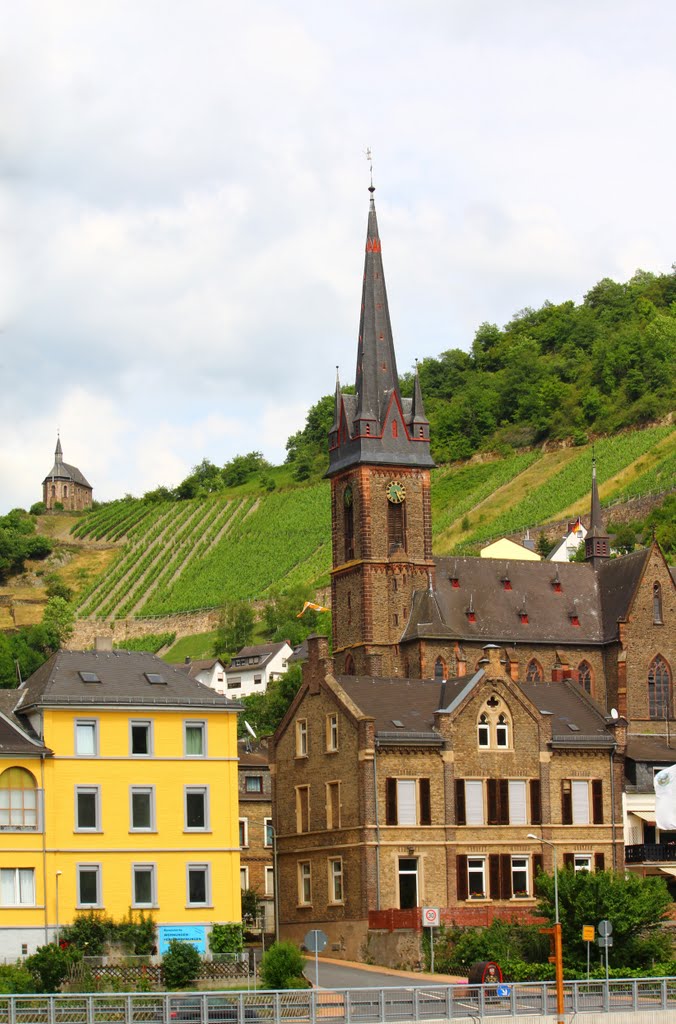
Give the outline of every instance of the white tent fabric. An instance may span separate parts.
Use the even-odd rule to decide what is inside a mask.
[[[654,776],[654,785],[656,797],[656,821],[658,828],[662,831],[671,831],[676,830],[676,764],[662,770]]]

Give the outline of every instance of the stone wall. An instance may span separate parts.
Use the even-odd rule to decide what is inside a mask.
[[[218,625],[219,609],[211,609],[198,612],[179,613],[143,619],[135,618],[107,621],[101,621],[94,619],[81,619],[76,622],[74,631],[68,645],[70,649],[81,650],[93,647],[97,636],[111,637],[116,644],[123,644],[125,640],[165,632],[175,632],[177,639],[191,635],[215,630]]]

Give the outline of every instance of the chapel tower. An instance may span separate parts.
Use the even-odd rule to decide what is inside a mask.
[[[430,471],[434,465],[430,452],[429,423],[425,416],[419,380],[416,373],[413,398],[402,398],[399,386],[373,192],[371,186],[354,395],[343,393],[337,381],[334,420],[329,435],[329,467],[326,475],[331,479],[333,564],[332,577],[333,645],[337,672],[383,676],[405,674],[398,646],[411,609],[413,591],[428,588],[434,581],[435,566],[432,557]]]

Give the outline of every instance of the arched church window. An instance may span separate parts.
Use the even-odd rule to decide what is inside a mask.
[[[344,545],[345,549],[344,553],[345,561],[351,561],[354,557],[354,499],[352,487],[348,485],[343,494],[344,522]]]
[[[588,694],[592,695],[593,677],[591,665],[584,659],[578,666],[578,679],[579,683],[585,690]]]
[[[438,680],[448,679],[447,672],[447,667],[445,661],[440,655],[436,660],[434,670],[434,678]]]
[[[405,529],[405,503],[394,504],[388,501],[387,517],[388,529],[388,550],[391,552],[398,548],[406,550]]]
[[[662,611],[662,594],[660,582],[655,582],[653,585],[653,622],[656,624],[663,624]]]
[[[482,713],[479,718],[478,727],[478,746],[481,748],[488,748],[490,745],[490,729],[488,716],[486,713]]]
[[[68,487],[69,486],[65,485],[63,487],[63,496],[66,497],[68,496]]]
[[[651,719],[663,720],[669,717],[670,707],[671,672],[668,664],[661,655],[657,655],[650,664],[648,671],[649,714]]]
[[[505,748],[509,746],[509,727],[508,720],[505,714],[501,713],[498,717],[495,729],[496,733],[496,746],[500,748]]]
[[[27,770],[21,767],[9,767],[0,776],[0,827],[11,828],[37,828],[38,821],[37,786],[34,776]]]
[[[52,485],[51,488],[51,496],[54,497],[55,497],[56,493],[56,490],[55,485]]]
[[[351,654],[348,653],[345,658],[345,674],[352,676],[356,675],[356,670],[354,660]]]
[[[526,682],[535,684],[544,682],[544,674],[542,666],[537,659],[533,658],[528,663],[526,671]]]

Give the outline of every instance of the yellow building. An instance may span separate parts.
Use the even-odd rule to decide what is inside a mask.
[[[56,653],[18,690],[0,691],[0,957],[17,957],[55,938],[58,927],[71,922],[78,911],[97,908],[119,921],[132,907],[152,913],[157,925],[160,953],[172,937],[186,937],[204,949],[211,923],[241,920],[239,855],[236,714],[240,706],[189,678],[185,673],[146,653],[98,650]]]

